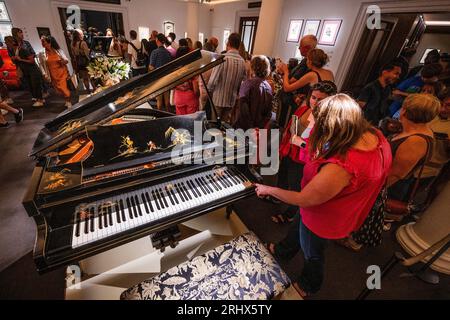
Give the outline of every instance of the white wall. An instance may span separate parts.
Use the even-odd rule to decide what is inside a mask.
[[[218,50],[219,52],[223,50],[223,46],[222,45],[224,41],[223,34],[225,29],[229,29],[233,32],[239,32],[239,27],[240,17],[251,16],[259,16],[259,9],[248,9],[248,2],[252,1],[243,1],[241,2],[235,2],[219,4],[211,6],[213,8],[213,12],[211,16],[211,36],[216,36],[219,40],[219,46]]]
[[[13,25],[24,29],[26,40],[30,41],[36,51],[43,50],[35,27],[49,27],[52,34],[63,47],[63,49],[67,50],[65,43],[59,16],[55,8],[62,4],[66,7],[72,4],[78,4],[82,9],[123,12],[124,18],[124,26],[127,37],[129,30],[133,29],[138,31],[138,26],[147,27],[151,30],[155,30],[162,31],[164,21],[171,21],[175,23],[175,32],[178,39],[183,38],[185,33],[188,29],[189,18],[187,8],[187,3],[181,1],[171,0],[142,0],[122,1],[122,6],[104,4],[77,0],[5,0]],[[211,30],[209,5],[199,5],[198,19],[199,31],[204,33],[206,37],[210,36]],[[190,37],[196,42],[198,35]]]
[[[290,42],[286,42],[290,19],[319,19],[323,21],[325,19],[341,19],[343,20],[339,34],[335,46],[318,46],[330,55],[330,62],[328,67],[334,72],[336,72],[348,39],[349,38],[359,10],[362,0],[322,0],[318,1],[302,0],[285,0],[281,21],[279,28],[278,36],[274,50],[274,55],[281,58],[286,61],[295,56],[296,47],[298,44]],[[319,34],[322,27],[322,24],[319,29]]]
[[[440,49],[440,53],[445,53],[443,52],[450,53],[450,34],[438,33],[425,33],[422,37],[418,46],[416,54],[412,57],[411,62],[412,67],[419,64],[421,57],[422,59],[423,54],[427,48],[431,48]]]

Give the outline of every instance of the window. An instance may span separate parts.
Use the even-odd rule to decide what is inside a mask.
[[[227,42],[229,37],[231,33],[231,30],[229,29],[225,29],[223,35],[223,51],[225,51],[227,46]]]
[[[141,42],[143,39],[147,39],[148,40],[150,36],[150,29],[147,27],[138,27],[139,40],[140,38]]]
[[[239,32],[241,36],[241,40],[243,41],[246,51],[252,54],[253,51],[256,34],[258,23],[259,18],[257,17],[241,17],[240,22],[240,30]]]
[[[0,42],[4,43],[4,38],[11,35],[12,23],[6,7],[6,5],[4,1],[0,1]]]

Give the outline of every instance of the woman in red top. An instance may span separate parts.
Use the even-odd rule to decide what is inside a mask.
[[[324,250],[327,239],[342,239],[359,229],[368,215],[386,180],[391,164],[392,158],[389,144],[380,132],[372,127],[364,118],[359,105],[351,98],[344,94],[339,94],[323,100],[314,111],[315,127],[309,142],[309,151],[312,158],[305,164],[301,192],[289,191],[257,184],[255,189],[259,197],[272,196],[286,203],[299,206],[301,215],[300,230],[300,244],[305,257],[305,265],[300,277],[293,287],[303,296],[317,292],[322,285],[324,265]]]
[[[280,167],[278,173],[278,187],[284,189],[300,191],[300,183],[302,178],[305,159],[307,152],[305,148],[302,149],[294,143],[299,140],[295,135],[295,129],[292,125],[292,118],[285,129],[280,148]],[[311,117],[311,112],[317,105],[320,101],[328,97],[337,93],[337,87],[332,81],[323,81],[313,85],[306,100],[306,104],[300,107],[295,111],[294,115],[298,117],[301,128],[307,128],[302,132],[297,131],[297,136],[302,136],[306,143],[308,141],[306,134],[310,131],[308,119]],[[292,222],[298,210],[298,206],[291,205],[282,213],[272,216],[272,220],[276,223]]]
[[[194,113],[199,111],[199,101],[200,93],[199,88],[198,77],[194,77],[182,84],[177,86],[174,91],[174,102],[176,109],[176,115],[185,115]],[[187,47],[181,46],[177,51],[176,57],[178,58],[190,52]]]

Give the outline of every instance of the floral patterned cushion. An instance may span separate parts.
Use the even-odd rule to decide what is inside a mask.
[[[271,255],[255,235],[250,232],[189,261],[172,268],[166,272],[143,282],[125,291],[121,296],[121,300],[264,300],[271,299],[282,293],[290,284],[290,280]]]

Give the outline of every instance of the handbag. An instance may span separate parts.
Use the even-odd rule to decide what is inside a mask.
[[[422,164],[417,178],[416,179],[411,193],[407,202],[402,201],[394,199],[387,199],[385,209],[387,218],[396,221],[402,221],[403,217],[409,215],[415,209],[414,200],[419,187],[420,181],[425,165],[429,160],[431,156],[431,149],[430,144],[427,138],[427,151],[425,159]]]

